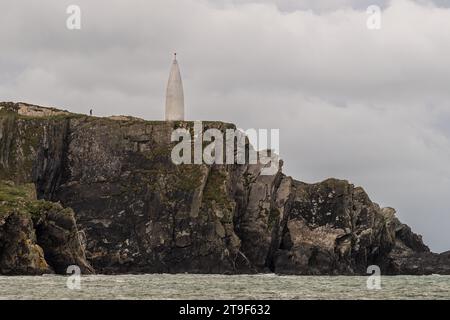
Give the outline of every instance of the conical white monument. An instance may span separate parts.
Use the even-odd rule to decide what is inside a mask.
[[[184,99],[183,86],[180,72],[175,52],[174,58],[170,72],[167,88],[166,95],[165,120],[170,121],[184,120]]]

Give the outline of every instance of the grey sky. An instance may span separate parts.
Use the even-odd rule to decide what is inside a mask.
[[[450,250],[450,206],[448,202],[450,187],[450,62],[450,1],[397,0],[393,1],[317,0],[242,1],[172,0],[93,0],[68,1],[54,0],[28,1],[17,0],[0,3],[0,44],[0,100],[23,101],[66,108],[76,112],[87,112],[92,107],[97,115],[128,114],[153,119],[163,119],[164,96],[172,52],[177,51],[184,83],[188,118],[221,120],[235,123],[242,128],[280,128],[282,156],[285,160],[285,172],[300,180],[312,182],[331,177],[344,178],[364,187],[374,201],[383,206],[395,207],[401,220],[423,235],[426,242],[436,251]],[[79,4],[82,10],[82,29],[74,32],[66,29],[66,9],[69,4]],[[366,28],[367,15],[364,9],[370,4],[379,4],[383,9],[381,30],[371,31]]]

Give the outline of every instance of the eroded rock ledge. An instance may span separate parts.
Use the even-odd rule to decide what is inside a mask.
[[[0,274],[13,275],[38,275],[48,273],[65,273],[69,265],[78,265],[84,274],[93,273],[93,269],[86,260],[84,249],[80,241],[80,237],[72,210],[63,208],[60,204],[42,200],[38,202],[35,198],[35,185],[28,185],[16,186],[13,182],[1,180],[0,185]]]
[[[192,122],[147,121],[129,117],[96,118],[24,104],[0,103],[0,179],[13,181],[17,186],[33,182],[39,199],[56,202],[74,211],[77,224],[60,213],[44,213],[46,218],[20,223],[30,242],[28,258],[0,268],[0,273],[28,274],[46,272],[49,268],[61,273],[62,267],[75,261],[89,272],[91,264],[98,273],[182,272],[203,273],[227,273],[270,272],[289,274],[365,274],[368,265],[378,264],[384,274],[450,274],[450,254],[433,254],[409,227],[399,222],[392,208],[381,208],[371,201],[363,189],[342,180],[331,179],[315,184],[306,184],[286,176],[280,171],[274,176],[261,176],[261,165],[174,165],[170,159],[171,144],[170,136],[174,128],[192,128]],[[13,255],[3,248],[14,239],[4,226],[0,228],[0,260]],[[56,246],[50,226],[59,225],[59,220],[70,235]],[[224,130],[235,126],[220,122],[204,122],[204,127]],[[21,249],[15,247],[16,257],[23,257]]]

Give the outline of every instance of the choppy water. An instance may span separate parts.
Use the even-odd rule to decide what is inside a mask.
[[[191,275],[187,274],[173,275],[157,275],[85,276],[81,277],[81,290],[71,290],[67,288],[68,277],[58,276],[24,277],[0,277],[0,299],[450,299],[450,276],[408,276],[382,277],[381,290],[367,290],[367,277],[350,277],[302,276],[250,275],[229,276],[215,275]]]

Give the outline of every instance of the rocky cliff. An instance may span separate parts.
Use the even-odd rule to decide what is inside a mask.
[[[63,208],[60,204],[48,202],[43,200],[37,201],[35,197],[35,188],[33,184],[17,186],[13,182],[1,180],[0,185],[0,274],[15,275],[35,275],[47,273],[65,273],[68,266],[77,264],[84,274],[93,273],[93,269],[86,260],[84,250],[80,241],[73,210]]]
[[[112,273],[171,272],[222,273],[273,272],[287,274],[365,274],[368,265],[378,264],[384,274],[422,274],[437,273],[450,274],[450,254],[433,254],[409,227],[399,222],[393,209],[380,207],[371,201],[363,189],[341,180],[331,179],[315,184],[307,184],[285,176],[281,171],[271,176],[261,175],[262,165],[174,165],[169,157],[174,144],[170,140],[172,131],[177,128],[193,129],[193,122],[146,121],[129,117],[97,118],[20,103],[0,103],[0,179],[13,189],[32,183],[38,200],[28,199],[19,211],[0,192],[0,274],[38,274],[50,271],[62,273],[67,265],[78,264],[87,272]],[[220,122],[203,122],[204,128],[216,128],[222,131],[235,126]],[[30,208],[29,202],[46,204],[37,213]]]

